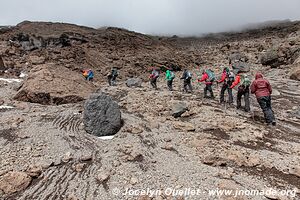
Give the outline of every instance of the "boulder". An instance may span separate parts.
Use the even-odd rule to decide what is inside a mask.
[[[37,65],[44,64],[45,63],[45,59],[42,55],[41,57],[37,56],[30,56],[29,58],[31,62],[33,65]]]
[[[299,63],[298,67],[295,68],[291,73],[290,77],[291,79],[300,81],[300,65]]]
[[[53,104],[57,105],[62,104],[79,102],[87,98],[96,88],[91,82],[85,81],[81,74],[70,70],[62,66],[58,66],[53,64],[46,64],[44,65],[39,65],[33,68],[29,73],[28,77],[18,92],[14,97],[15,100],[42,104],[45,105]]]
[[[247,62],[248,60],[248,59],[244,54],[238,53],[234,53],[230,55],[228,59],[229,59],[229,63],[243,62]]]
[[[178,130],[186,132],[190,132],[195,131],[195,127],[194,124],[187,122],[175,121],[177,122],[173,122],[173,127]]]
[[[250,71],[250,67],[248,63],[244,62],[237,62],[233,64],[232,67],[234,72],[237,73],[240,71],[241,72],[246,73]]]
[[[260,61],[262,65],[267,65],[265,66],[270,65],[272,67],[276,67],[280,66],[281,62],[280,64],[278,52],[276,49],[272,49],[270,50],[269,50],[263,53],[262,54],[260,58]]]
[[[129,87],[141,87],[142,83],[142,79],[138,78],[131,78],[126,81],[126,85]]]
[[[19,172],[13,171],[11,172],[9,172],[2,176],[0,180],[0,191],[1,189],[4,193],[5,194],[13,194],[13,193],[21,191],[27,188],[30,184],[32,179],[30,176],[23,172]]]
[[[187,104],[184,102],[177,102],[179,103],[175,103],[173,106],[172,111],[172,116],[176,118],[181,117],[182,114],[189,110]]]
[[[83,120],[85,129],[87,133],[97,136],[107,136],[116,134],[122,126],[121,113],[118,105],[112,98],[108,96],[103,93],[99,93],[95,94],[92,94],[89,99],[85,102],[84,107],[84,115]]]

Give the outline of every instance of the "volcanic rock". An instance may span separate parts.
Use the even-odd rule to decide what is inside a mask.
[[[97,94],[92,94],[89,99],[85,102],[84,107],[84,124],[86,132],[93,135],[98,136],[104,136],[113,135],[117,133],[120,129],[122,125],[121,114],[118,104],[114,101],[108,96],[102,93]]]
[[[14,97],[16,100],[42,104],[44,105],[51,104],[60,104],[73,103],[81,101],[88,97],[88,95],[96,88],[91,83],[87,82],[82,78],[80,73],[77,73],[68,69],[64,67],[50,64],[46,64],[35,67],[30,71],[27,79],[21,88],[18,92]]]

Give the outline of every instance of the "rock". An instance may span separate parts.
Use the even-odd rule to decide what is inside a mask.
[[[237,62],[233,64],[232,67],[234,72],[236,73],[241,72],[246,73],[250,71],[250,67],[248,63],[244,62]]]
[[[131,125],[126,127],[122,130],[125,132],[131,133],[134,134],[139,134],[143,132],[143,129],[140,127],[136,125]]]
[[[142,83],[142,79],[138,78],[131,78],[126,81],[126,85],[129,87],[141,87]]]
[[[300,65],[299,63],[298,67],[295,68],[291,73],[290,77],[291,79],[300,81]]]
[[[172,144],[168,143],[163,147],[161,148],[167,150],[171,151],[175,151],[175,149]]]
[[[42,166],[34,165],[30,165],[28,169],[26,171],[27,174],[32,177],[35,178],[39,176],[40,176],[40,175],[42,172]]]
[[[134,185],[138,183],[138,179],[135,177],[131,177],[130,182],[131,185]]]
[[[69,103],[73,103],[81,101],[88,97],[90,93],[91,93],[95,90],[95,86],[84,80],[80,73],[77,73],[66,68],[62,66],[58,66],[51,64],[46,64],[34,67],[29,73],[28,77],[18,92],[14,97],[15,100],[28,102],[35,103],[39,103],[45,105],[54,104],[56,105]],[[59,73],[57,72],[59,68]],[[68,76],[65,75],[68,74]]]
[[[5,71],[6,69],[6,68],[3,61],[2,57],[0,55],[0,73]]]
[[[250,156],[246,162],[246,165],[250,167],[254,167],[260,165],[261,161],[259,158],[260,157],[254,156]]]
[[[32,178],[28,175],[26,173],[22,172],[12,171],[14,172],[9,172],[0,178],[0,190],[1,190],[6,194],[13,194],[13,193],[21,191],[25,189],[30,185]]]
[[[42,161],[37,165],[40,166],[43,168],[41,169],[47,169],[55,164],[54,163],[54,162],[50,160],[45,160],[43,161]]]
[[[270,65],[272,67],[277,67],[282,63],[279,60],[278,50],[274,49],[271,49],[266,52],[262,53],[262,55],[260,57],[260,63],[263,65]]]
[[[68,200],[78,200],[78,198],[73,194],[69,194],[67,198],[65,199]]]
[[[272,96],[281,96],[281,93],[277,90],[276,89],[272,89]]]
[[[29,59],[33,65],[38,65],[46,63],[45,62],[45,58],[44,57],[34,56],[30,56]]]
[[[295,114],[296,118],[300,119],[300,109],[297,109],[299,110],[295,112]]]
[[[96,179],[101,183],[103,183],[109,180],[110,176],[110,172],[101,172],[97,175]]]
[[[191,123],[187,122],[183,122],[178,121],[174,122],[173,123],[173,127],[176,129],[178,129],[182,131],[189,131],[187,132],[191,131],[195,131],[195,126]]]
[[[205,164],[213,166],[226,166],[227,164],[226,160],[217,156],[207,156],[201,161]]]
[[[300,168],[298,165],[297,167],[291,168],[289,171],[289,173],[299,177],[300,179]]]
[[[77,165],[73,166],[73,170],[75,170],[77,172],[82,172],[84,169],[86,165],[86,163],[78,163],[80,164],[75,164]]]
[[[71,152],[67,152],[62,158],[61,160],[65,163],[66,163],[73,159],[72,154]]]
[[[98,93],[100,94],[95,94],[91,95],[89,99],[85,102],[84,107],[84,115],[83,117],[84,127],[87,133],[97,136],[107,136],[116,134],[122,126],[121,113],[118,104],[114,101],[108,96],[102,93]]]
[[[229,58],[228,57],[230,63],[245,62],[249,61],[248,60],[248,59],[244,54],[238,53],[234,53],[230,55]]]
[[[93,158],[92,154],[88,154],[81,156],[80,160],[83,161],[89,161],[93,159]]]
[[[173,105],[172,112],[172,116],[176,118],[181,117],[182,114],[189,110],[187,104],[184,102],[178,102],[180,103],[176,103]]]

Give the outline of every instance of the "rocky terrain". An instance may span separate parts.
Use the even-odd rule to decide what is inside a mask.
[[[287,22],[236,33],[211,34],[200,38],[161,37],[149,36],[116,28],[95,29],[68,24],[24,22],[16,26],[0,29],[0,199],[62,199],[67,200],[100,199],[179,200],[196,199],[300,199],[300,22]],[[278,123],[277,127],[269,127],[264,124],[263,116],[253,95],[251,99],[251,113],[246,113],[218,103],[219,85],[214,85],[215,100],[203,99],[203,85],[193,82],[194,93],[182,93],[181,73],[179,69],[188,68],[193,72],[195,80],[200,71],[209,65],[219,76],[224,65],[238,60],[237,67],[243,67],[252,78],[257,71],[262,72],[270,81],[273,87],[273,106]],[[119,105],[121,116],[120,130],[112,137],[98,137],[87,133],[84,121],[89,107],[85,101],[94,92],[99,95],[108,96]],[[177,68],[174,91],[168,91],[163,75],[158,82],[159,90],[153,90],[147,80],[151,65],[159,67],[163,65]],[[234,191],[253,190],[293,191],[288,195],[273,194],[253,195],[211,195],[210,191],[218,189]],[[112,67],[118,67],[120,74],[116,87],[109,87],[105,77]],[[107,97],[98,109],[104,108],[106,112],[100,112],[111,120],[120,120],[119,116],[110,118],[110,107],[117,111],[115,104]],[[165,192],[154,195],[140,193],[123,195],[128,189],[141,190],[165,191],[168,187],[178,192],[171,195]],[[92,68],[95,73],[95,81],[86,82],[79,71],[85,68]],[[128,78],[140,78],[141,87],[129,87]],[[189,188],[202,191],[197,195],[185,195],[179,192]],[[174,118],[175,114],[182,111],[182,116]]]

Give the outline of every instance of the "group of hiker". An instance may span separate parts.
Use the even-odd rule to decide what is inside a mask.
[[[116,84],[116,79],[118,75],[118,71],[117,68],[113,67],[111,73],[107,75],[108,82],[110,86],[115,86]],[[90,69],[83,69],[82,72],[83,77],[88,81],[93,81],[94,77],[94,72]]]
[[[276,125],[274,114],[271,105],[271,99],[272,89],[270,84],[268,80],[264,79],[261,73],[256,73],[255,79],[252,83],[246,73],[240,70],[236,71],[235,72],[228,67],[224,67],[221,76],[220,80],[216,80],[215,73],[210,69],[203,70],[201,78],[193,79],[199,83],[204,82],[205,85],[204,90],[204,98],[209,98],[214,99],[213,87],[212,87],[214,83],[221,84],[220,101],[221,104],[225,103],[225,93],[227,90],[228,96],[228,104],[233,105],[233,89],[237,86],[236,107],[238,109],[242,109],[241,102],[243,96],[245,104],[244,109],[245,113],[250,111],[250,93],[255,94],[258,102],[262,110],[263,110],[266,122],[270,125]],[[193,75],[191,71],[184,69],[183,73],[180,79],[184,80],[183,81],[183,92],[192,92],[193,90],[192,84],[193,78],[192,80]],[[167,68],[165,72],[165,79],[167,82],[167,86],[170,91],[173,91],[173,81],[175,78],[175,71],[171,68]],[[153,88],[157,90],[157,81],[160,76],[160,69],[153,67],[150,76],[150,83]],[[110,86],[116,86],[116,79],[118,76],[118,70],[114,67],[111,71],[107,76],[108,82]],[[87,81],[93,81],[94,75],[93,71],[90,69],[86,70],[82,70],[82,74]],[[210,94],[208,97],[208,91]]]
[[[197,82],[204,82],[205,85],[204,90],[204,98],[209,98],[213,99],[215,98],[212,87],[215,81],[218,84],[222,84],[220,95],[220,102],[221,104],[225,103],[225,93],[227,90],[228,96],[228,104],[233,106],[233,94],[232,89],[238,86],[237,90],[236,105],[237,109],[242,109],[241,102],[243,96],[245,104],[244,109],[245,113],[250,111],[250,93],[255,94],[258,102],[260,106],[263,111],[266,121],[268,125],[276,125],[274,114],[271,105],[271,99],[272,89],[270,84],[268,80],[264,79],[261,73],[257,73],[255,79],[252,83],[247,74],[240,70],[235,73],[228,67],[224,67],[222,73],[220,80],[216,80],[214,72],[210,69],[203,70],[201,79],[196,79]],[[192,74],[188,69],[184,69],[181,79],[183,79],[183,91],[188,92],[192,92]],[[166,71],[165,81],[167,79],[167,86],[170,91],[174,90],[173,89],[173,80],[175,79],[175,75],[174,71],[170,67]],[[160,70],[154,67],[150,76],[150,82],[153,88],[157,90],[157,80],[160,75]],[[208,97],[208,91],[211,94]]]

